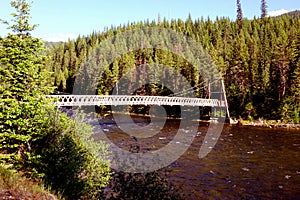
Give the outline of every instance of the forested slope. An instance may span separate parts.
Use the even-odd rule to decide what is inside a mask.
[[[225,84],[231,117],[278,119],[299,122],[300,96],[300,18],[288,15],[273,18],[267,17],[250,20],[246,19],[233,21],[227,18],[218,18],[214,21],[210,19],[199,19],[193,20],[190,16],[184,21],[180,19],[169,21],[165,20],[139,22],[111,28],[101,33],[94,32],[88,36],[79,36],[76,40],[58,44],[51,47],[48,52],[51,57],[46,66],[53,72],[53,83],[61,91],[72,93],[73,82],[80,66],[92,49],[107,38],[119,33],[139,27],[162,27],[178,31],[191,37],[205,48],[212,57],[222,74]],[[123,72],[141,63],[151,63],[158,62],[172,66],[185,73],[192,85],[200,81],[188,70],[192,68],[189,63],[170,52],[158,52],[154,48],[145,50],[130,52],[112,63],[105,74],[106,78],[99,85],[98,94],[111,93],[112,85],[121,77]],[[111,50],[111,54],[115,54],[114,50]]]

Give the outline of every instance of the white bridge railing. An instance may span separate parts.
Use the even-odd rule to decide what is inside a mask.
[[[156,96],[141,96],[119,95],[49,95],[48,98],[52,98],[56,99],[54,104],[59,107],[64,106],[89,106],[98,105],[96,106],[105,105],[168,105],[173,106],[177,105],[182,106],[197,106],[220,107],[226,107],[225,101],[221,101],[217,99],[190,98],[180,97]]]

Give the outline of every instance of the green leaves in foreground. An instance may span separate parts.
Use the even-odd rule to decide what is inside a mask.
[[[37,141],[38,146],[35,148],[35,154],[42,155],[36,164],[38,172],[44,173],[44,178],[46,185],[58,192],[68,199],[97,199],[101,194],[102,188],[107,185],[111,177],[110,164],[107,158],[108,154],[107,147],[104,143],[95,143],[91,137],[93,133],[92,127],[83,123],[84,115],[77,113],[77,119],[73,120],[61,113],[57,115],[53,112],[48,119],[52,126],[47,126],[46,134]]]
[[[12,24],[7,23],[14,34],[8,34],[5,38],[0,37],[0,161],[22,171],[28,176],[41,178],[47,185],[67,199],[95,199],[101,194],[101,188],[107,184],[110,177],[109,161],[107,161],[105,156],[107,153],[105,144],[92,145],[93,143],[89,136],[93,133],[92,129],[81,121],[74,121],[58,111],[56,111],[49,101],[43,97],[51,92],[54,88],[50,86],[50,73],[45,70],[45,62],[47,58],[44,54],[43,43],[40,39],[32,37],[30,33],[36,25],[30,25],[28,21],[30,18],[30,4],[25,0],[12,0],[11,5],[16,9],[16,13],[12,14],[13,17]]]
[[[7,23],[9,27],[15,34],[8,34],[5,38],[0,37],[0,148],[1,157],[5,157],[6,162],[10,162],[15,163],[21,159],[29,159],[32,155],[28,155],[30,151],[33,141],[44,131],[41,127],[45,120],[45,109],[48,105],[47,101],[41,98],[44,94],[49,94],[53,89],[47,82],[51,74],[44,69],[46,57],[43,53],[43,43],[40,39],[32,37],[29,33],[36,26],[29,24],[28,20],[30,17],[29,11],[30,5],[25,1],[16,0],[10,3],[16,9],[16,13],[11,14],[13,17],[12,24]]]

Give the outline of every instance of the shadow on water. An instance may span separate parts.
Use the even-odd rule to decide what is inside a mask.
[[[222,133],[216,145],[208,155],[202,159],[198,158],[199,150],[208,128],[208,123],[200,123],[197,134],[188,150],[176,161],[167,167],[160,170],[159,173],[171,183],[179,187],[186,199],[300,199],[300,131],[292,131],[251,127],[241,127],[225,125]],[[152,137],[148,138],[141,138],[137,140],[118,129],[118,125],[109,120],[103,121],[100,120],[101,127],[112,142],[124,149],[129,150],[132,145],[138,143],[140,150],[144,152],[158,149],[171,142],[175,135],[179,126],[180,120],[168,120],[164,127],[159,133]],[[142,126],[147,124],[149,119],[141,117],[137,117],[134,121]]]

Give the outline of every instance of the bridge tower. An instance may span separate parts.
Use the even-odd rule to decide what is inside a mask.
[[[218,118],[223,118],[230,119],[230,115],[228,105],[227,99],[224,82],[223,79],[217,79],[210,82],[209,80],[208,85],[208,91],[207,93],[208,99],[218,99],[220,103],[219,106],[215,107],[217,106],[211,107],[212,111],[210,115],[210,117],[212,120]],[[224,105],[221,104],[225,103],[224,104]]]

